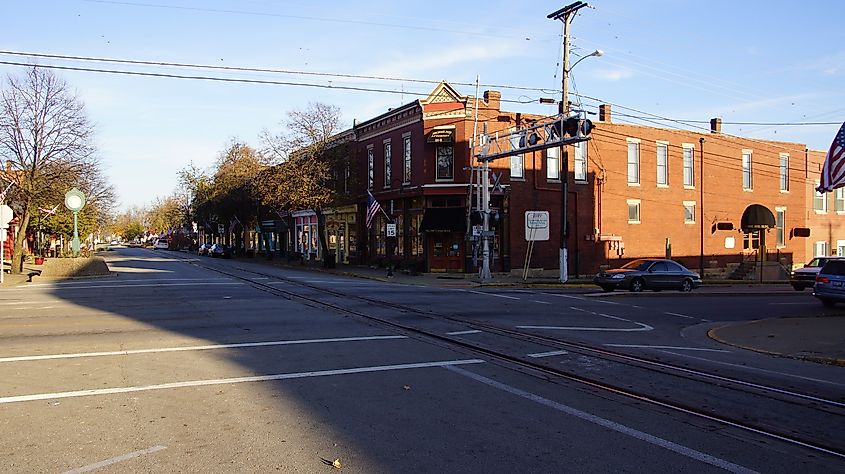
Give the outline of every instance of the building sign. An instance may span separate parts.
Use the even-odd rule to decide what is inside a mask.
[[[549,211],[525,211],[525,235],[526,241],[545,241],[549,240]]]
[[[426,142],[431,143],[454,143],[454,129],[436,129],[431,131]]]

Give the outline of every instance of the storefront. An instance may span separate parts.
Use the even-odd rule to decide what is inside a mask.
[[[321,256],[318,238],[318,227],[316,214],[311,210],[297,211],[292,213],[295,225],[292,230],[293,234],[291,240],[293,244],[293,251],[301,253],[304,259],[318,260]]]
[[[329,209],[324,211],[326,222],[326,240],[329,251],[334,252],[337,257],[337,262],[347,264],[351,262],[355,263],[359,261],[359,252],[357,242],[357,232],[356,228],[357,218],[357,205],[350,205],[333,209]]]
[[[428,258],[429,272],[464,272],[465,258],[466,210],[462,208],[441,208],[433,207],[425,209],[419,231],[425,233],[427,243],[426,247]]]

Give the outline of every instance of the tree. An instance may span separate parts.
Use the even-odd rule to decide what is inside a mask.
[[[64,193],[75,185],[86,193],[89,205],[100,210],[107,209],[114,197],[113,189],[105,183],[92,145],[93,127],[85,115],[84,105],[69,89],[66,83],[48,70],[33,65],[22,78],[8,76],[0,97],[0,152],[7,164],[0,172],[0,178],[12,182],[11,200],[19,216],[19,230],[14,245],[12,272],[22,272],[24,243],[28,228],[39,207],[51,207],[63,201]]]
[[[324,209],[349,201],[349,197],[342,183],[348,176],[356,174],[350,172],[351,161],[349,157],[351,134],[340,134],[340,109],[335,106],[319,103],[312,103],[304,110],[298,110],[288,113],[288,120],[283,124],[285,132],[276,136],[265,132],[264,137],[270,151],[282,163],[264,172],[258,182],[258,191],[263,201],[279,209],[312,209],[317,217],[319,240],[323,255],[328,255]],[[328,264],[329,260],[324,258],[324,263]]]

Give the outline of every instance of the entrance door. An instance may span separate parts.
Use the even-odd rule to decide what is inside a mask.
[[[431,272],[462,272],[464,259],[463,252],[463,238],[462,234],[452,233],[436,233],[432,232],[427,235],[428,244],[429,266]]]

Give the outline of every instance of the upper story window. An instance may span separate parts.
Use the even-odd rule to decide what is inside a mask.
[[[845,212],[845,187],[841,187],[834,190],[834,210],[839,213]]]
[[[685,187],[694,187],[694,146],[690,144],[682,144],[683,154],[683,183]]]
[[[588,148],[588,142],[586,141],[575,143],[574,148],[574,180],[578,182],[587,182]]]
[[[683,201],[684,215],[684,223],[691,224],[695,223],[695,217],[696,201]]]
[[[546,166],[547,176],[546,176],[548,180],[560,180],[560,148],[556,147],[545,149],[546,153]]]
[[[749,190],[753,189],[752,172],[752,150],[742,150],[742,166],[743,188],[745,190]]]
[[[439,145],[436,150],[437,170],[436,180],[450,180],[454,179],[454,147],[449,143],[448,145]]]
[[[391,188],[391,157],[392,159],[391,145],[390,141],[385,141],[384,146],[384,188]]]
[[[789,191],[789,154],[785,153],[781,153],[779,156],[779,175],[780,191],[783,192]]]
[[[521,154],[510,156],[510,177],[520,179],[524,178],[524,156],[525,155]],[[520,137],[515,135],[510,137],[511,145],[512,149],[518,149]]]
[[[368,189],[372,189],[374,185],[374,151],[372,145],[367,147],[368,167]]]
[[[827,198],[826,194],[818,191],[815,191],[813,202],[813,209],[818,213],[827,213]],[[818,180],[815,183],[816,189],[820,184]]]
[[[411,162],[411,137],[406,135],[403,139],[403,183],[408,184],[411,182],[411,175],[412,169]]]
[[[668,186],[668,143],[664,142],[656,142],[657,180],[657,186]]]
[[[629,185],[638,185],[640,182],[640,144],[638,140],[632,139],[627,139],[627,181]]]

